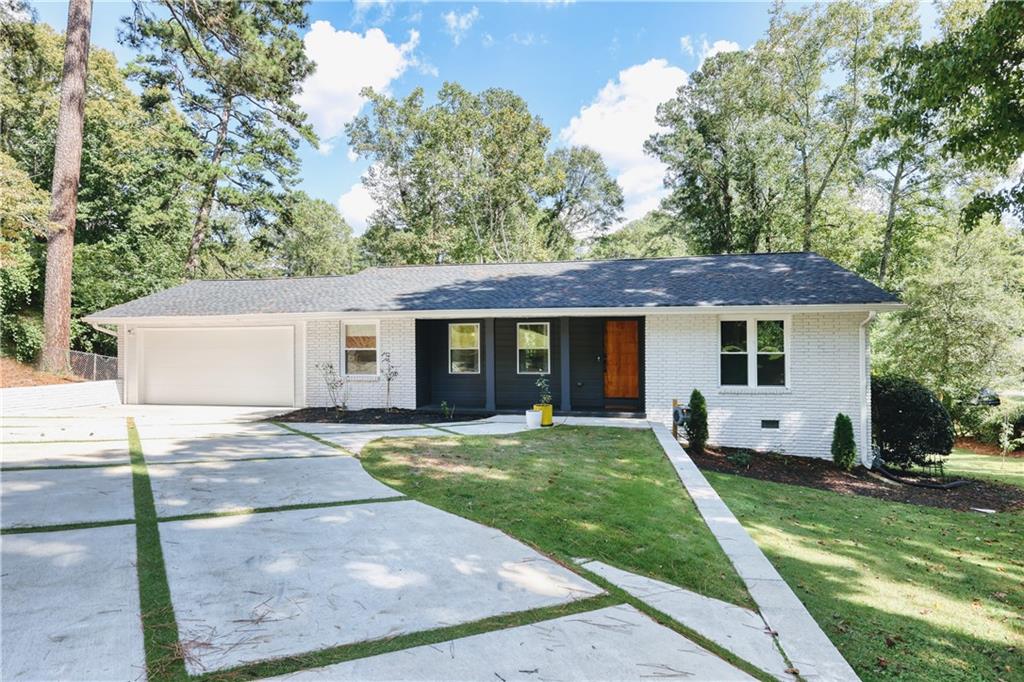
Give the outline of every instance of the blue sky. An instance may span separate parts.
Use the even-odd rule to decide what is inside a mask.
[[[335,203],[359,233],[374,205],[358,181],[368,164],[350,155],[342,126],[362,110],[358,91],[366,84],[400,97],[421,85],[431,97],[444,81],[457,81],[474,92],[489,87],[509,88],[522,96],[552,131],[552,145],[587,144],[599,150],[625,190],[627,218],[638,217],[658,204],[663,167],[642,153],[642,141],[654,130],[653,115],[657,103],[668,98],[708,53],[749,47],[767,28],[769,3],[500,2],[447,3],[369,1],[363,2],[316,2],[310,6],[311,27],[305,35],[306,51],[318,64],[318,72],[306,85],[300,101],[324,142],[320,149],[302,148],[302,188],[312,195]],[[125,64],[133,54],[117,42],[118,23],[131,9],[130,3],[97,1],[94,6],[93,43],[114,51]],[[66,2],[34,3],[40,19],[63,31],[67,8]]]

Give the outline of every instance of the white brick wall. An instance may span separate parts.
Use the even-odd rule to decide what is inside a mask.
[[[860,323],[865,319],[865,313],[808,313],[791,315],[789,349],[789,388],[722,388],[718,386],[718,315],[668,314],[646,316],[646,411],[650,419],[671,425],[671,403],[674,398],[686,403],[692,390],[698,388],[707,400],[709,416],[709,442],[721,445],[768,450],[803,456],[829,457],[834,420],[838,411],[847,414],[854,423],[859,453],[864,452],[859,396],[861,389]],[[762,419],[780,420],[780,429],[761,429]]]
[[[414,409],[416,405],[415,318],[388,318],[379,321],[378,353],[390,352],[392,362],[399,374],[391,383],[391,403],[393,407]],[[306,328],[306,405],[313,407],[332,406],[321,372],[315,367],[319,363],[333,363],[340,374],[344,366],[341,356],[341,320],[328,320],[308,322]],[[382,377],[349,377],[344,388],[345,401],[348,409],[382,408],[386,406],[386,382]]]

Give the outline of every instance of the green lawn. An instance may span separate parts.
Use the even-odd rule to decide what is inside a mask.
[[[369,444],[360,456],[366,469],[378,479],[415,499],[501,530],[566,563],[575,557],[593,558],[741,605],[753,606],[745,588],[704,523],[651,432],[621,429],[561,426],[506,436],[388,439]]]
[[[944,463],[945,473],[949,475],[984,479],[1013,484],[1024,487],[1024,458],[1018,457],[1004,457],[996,455],[987,455],[956,447]]]
[[[1024,514],[982,515],[900,504],[711,472],[705,474],[851,664],[865,680],[997,680],[1024,679]]]

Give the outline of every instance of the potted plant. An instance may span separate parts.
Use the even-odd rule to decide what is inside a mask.
[[[535,384],[539,391],[539,403],[533,406],[533,410],[539,412],[541,416],[540,426],[551,426],[553,423],[553,408],[551,404],[551,397],[550,384],[549,379],[545,376],[538,378]]]

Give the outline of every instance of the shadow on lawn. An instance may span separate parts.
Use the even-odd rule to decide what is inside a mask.
[[[709,478],[844,655],[865,679],[900,677],[914,679],[1011,679],[1024,673],[1020,658],[1024,640],[1019,627],[1024,614],[1024,599],[1018,587],[1024,582],[1024,563],[1018,553],[1024,537],[1024,516],[1017,514],[991,517],[855,498],[841,498],[831,493],[710,473]]]

